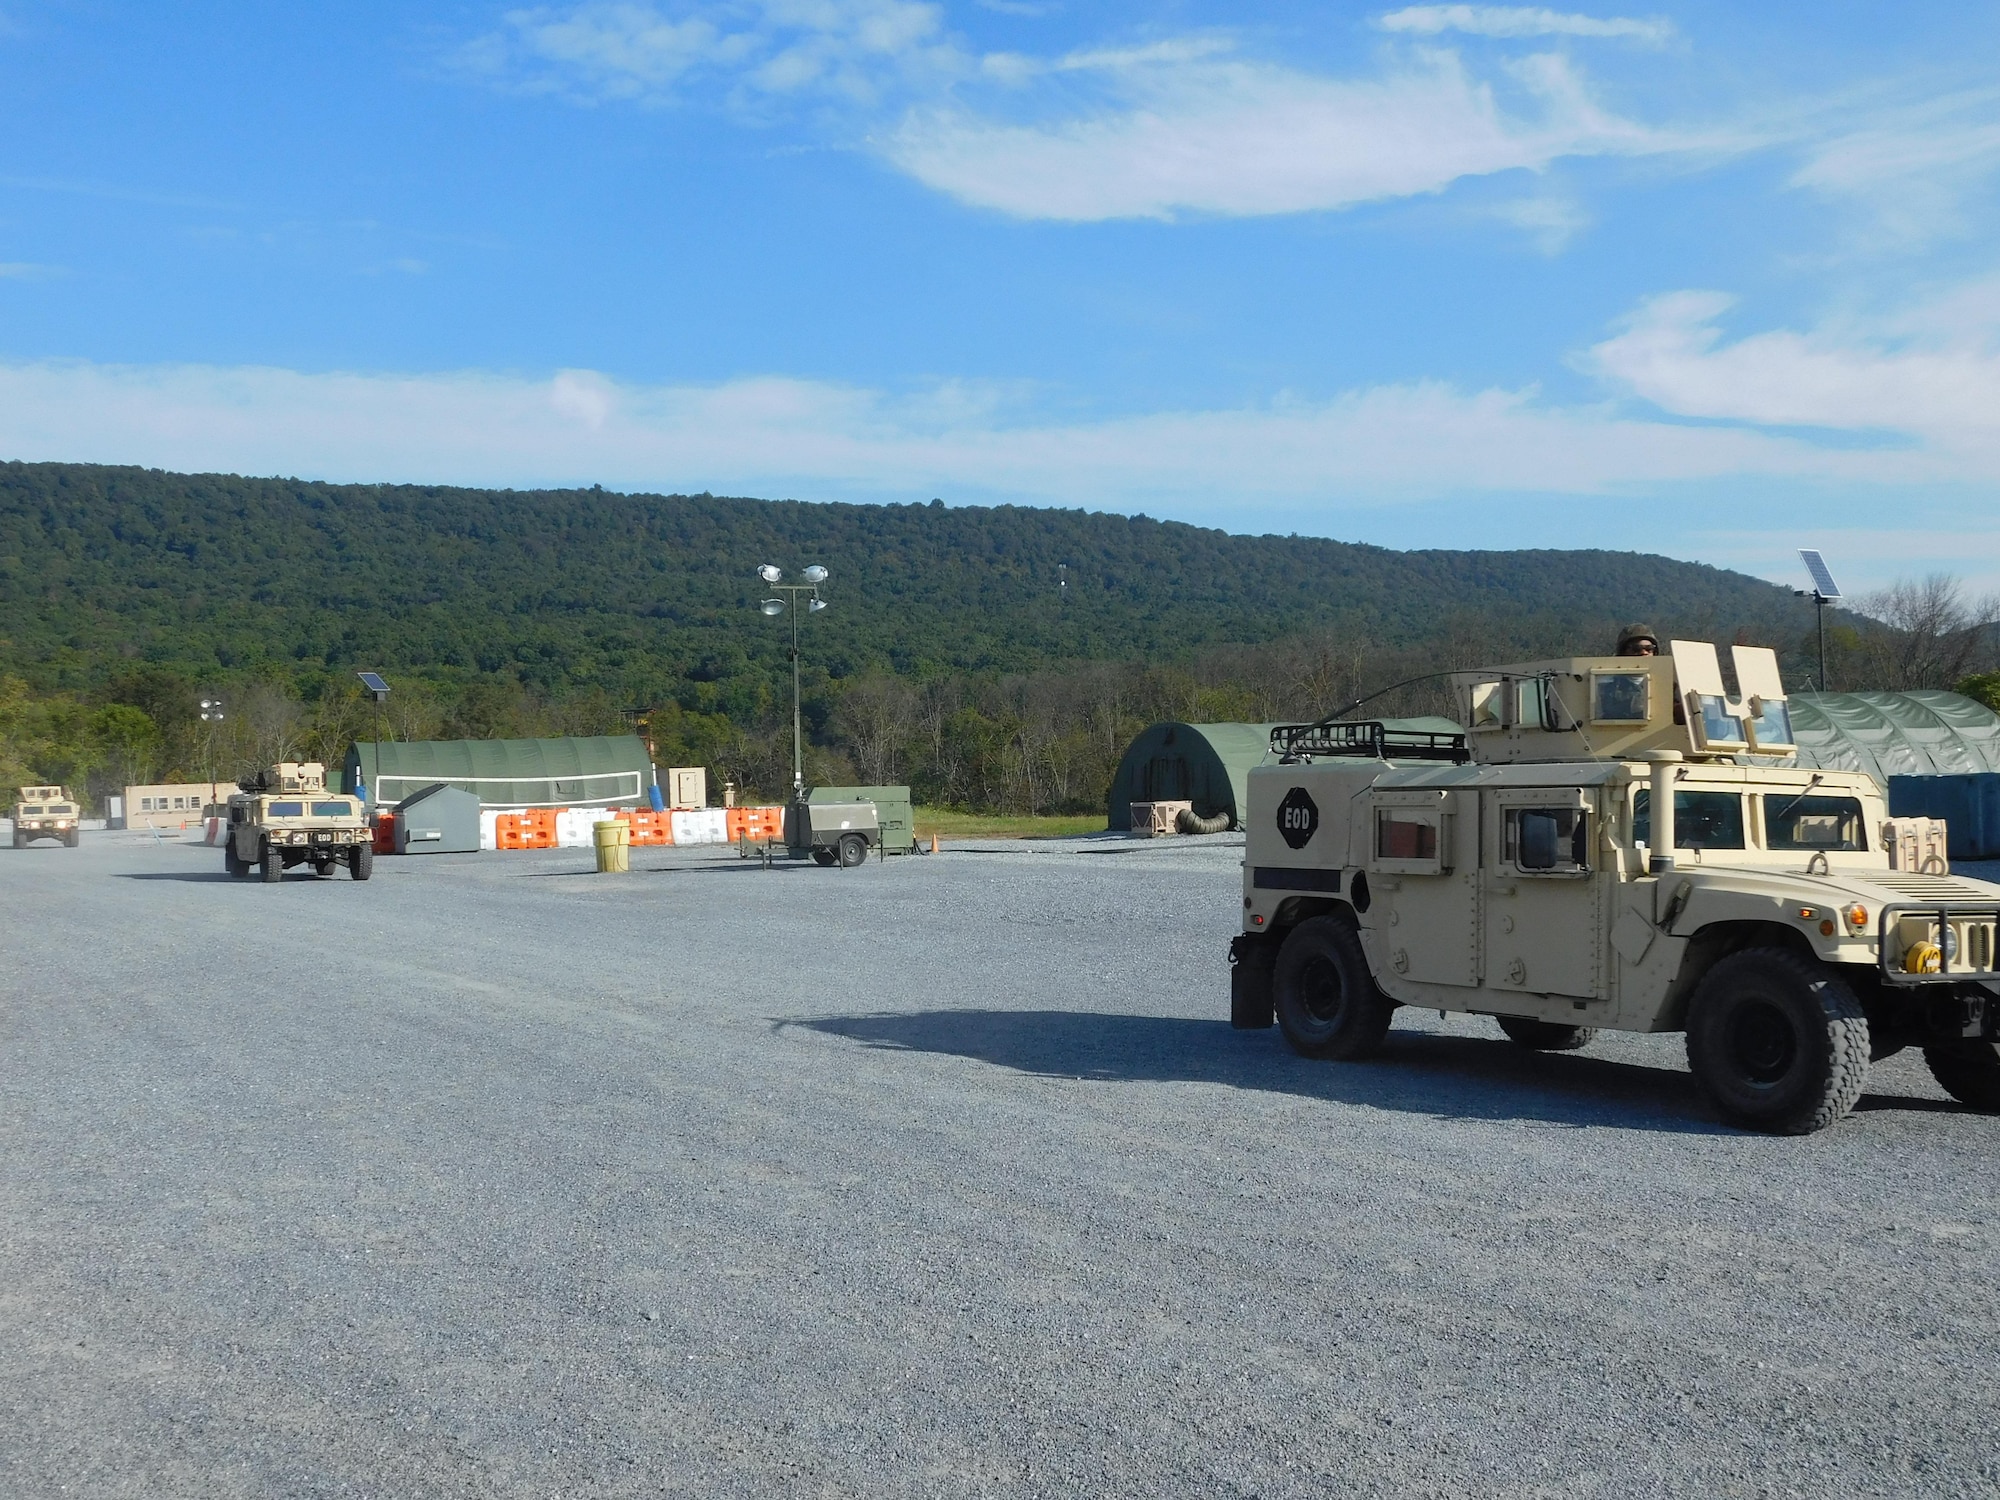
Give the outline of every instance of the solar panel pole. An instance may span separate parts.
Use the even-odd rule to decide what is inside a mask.
[[[1840,598],[1841,594],[1820,552],[1813,549],[1799,549],[1799,554],[1812,580],[1812,590],[1793,590],[1796,597],[1811,597],[1815,603],[1818,644],[1819,670],[1818,691],[1828,692],[1825,626],[1824,612],[1826,604]]]

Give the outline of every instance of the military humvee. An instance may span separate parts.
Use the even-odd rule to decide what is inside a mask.
[[[1454,674],[1461,734],[1411,733],[1361,721],[1276,727],[1269,762],[1249,772],[1242,934],[1231,943],[1233,1024],[1280,1027],[1299,1053],[1353,1059],[1378,1049],[1399,1004],[1488,1015],[1518,1044],[1547,1051],[1583,1047],[1599,1028],[1683,1032],[1696,1085],[1725,1119],[1752,1128],[1799,1134],[1837,1122],[1859,1098],[1870,1061],[1919,1044],[1938,1083],[1968,1106],[2000,1112],[2000,885],[1890,867],[1882,789],[1865,773],[1797,768],[1786,698],[1772,651],[1733,647],[1739,695],[1729,696],[1714,646],[1675,640],[1667,657],[1570,658]]]
[[[67,847],[77,847],[80,841],[80,807],[61,786],[27,786],[21,788],[19,797],[12,808],[13,848],[25,848],[30,841],[41,839],[58,839]]]
[[[266,883],[280,880],[287,867],[310,863],[316,876],[329,877],[337,864],[345,864],[354,880],[368,880],[372,874],[373,834],[358,797],[326,792],[324,765],[315,763],[280,763],[238,783],[240,791],[229,798],[225,866],[231,876],[247,877],[254,866]]]

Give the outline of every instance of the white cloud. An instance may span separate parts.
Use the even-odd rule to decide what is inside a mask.
[[[61,268],[37,263],[21,262],[0,262],[0,279],[31,280],[44,279],[61,274]]]
[[[1557,35],[1597,38],[1629,38],[1652,43],[1663,43],[1674,34],[1671,22],[1663,18],[1600,18],[1539,8],[1452,4],[1411,6],[1381,16],[1377,24],[1385,30],[1431,36],[1452,32],[1501,38],[1517,38]]]
[[[638,387],[579,370],[540,380],[472,373],[409,376],[307,373],[253,367],[125,367],[66,362],[0,365],[0,458],[69,459],[342,479],[525,485],[589,481],[658,489],[892,495],[971,492],[1037,502],[1148,509],[1176,502],[1220,508],[1259,500],[1331,508],[1462,494],[1621,492],[1638,486],[1746,475],[1887,485],[1954,476],[1899,453],[1843,450],[1788,436],[1621,417],[1602,407],[1554,408],[1527,391],[1464,392],[1436,382],[1376,387],[1320,401],[1285,399],[1247,408],[1162,412],[1090,422],[1042,421],[1017,391],[951,383],[910,396],[774,377],[705,386]]]
[[[594,0],[574,7],[518,9],[505,14],[502,29],[469,43],[458,55],[460,66],[509,87],[594,101],[623,100],[658,103],[678,97],[700,75],[716,75],[734,89],[768,97],[816,90],[868,103],[893,79],[964,72],[966,63],[943,35],[940,7],[911,0],[758,0],[751,4],[715,3],[691,6],[677,18],[646,0]]]
[[[1652,299],[1640,308],[1621,332],[1589,351],[1588,366],[1662,409],[1677,415],[1770,426],[1820,428],[1858,435],[1887,435],[1904,441],[1911,472],[1951,472],[2000,482],[2000,278],[1958,288],[1946,297],[1887,316],[1842,321],[1805,333],[1777,329],[1726,342],[1716,322],[1732,306],[1732,298],[1716,292],[1684,291]]]
[[[1968,228],[1963,202],[2000,170],[2000,93],[1988,91],[1929,100],[1920,105],[1873,112],[1862,124],[1830,133],[1815,143],[1789,183],[1827,197],[1861,204],[1870,214],[1868,242],[1896,249],[1916,248]]]
[[[1250,216],[1322,210],[1442,190],[1459,179],[1514,170],[1540,170],[1562,156],[1667,151],[1687,144],[1615,117],[1598,107],[1565,61],[1553,56],[1526,59],[1512,74],[1533,113],[1503,109],[1492,85],[1472,78],[1457,57],[1443,52],[1374,80],[1333,80],[1266,64],[1210,56],[1092,55],[1087,64],[1106,72],[1117,102],[1099,112],[1046,125],[1013,124],[948,107],[914,111],[881,144],[888,159],[918,180],[967,202],[1021,217],[1078,221],[1168,216],[1179,210]]]

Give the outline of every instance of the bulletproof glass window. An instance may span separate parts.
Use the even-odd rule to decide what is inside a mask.
[[[304,810],[305,804],[301,801],[272,801],[268,807],[268,817],[301,817],[305,815]]]
[[[1571,875],[1588,871],[1588,814],[1576,808],[1507,808],[1504,816],[1504,857],[1520,871]]]
[[[1783,700],[1762,700],[1761,713],[1750,720],[1751,731],[1758,746],[1788,746],[1795,743],[1787,703]]]
[[[44,813],[44,808],[41,806],[24,806],[23,811],[24,815],[40,815]]]
[[[1546,724],[1546,698],[1547,684],[1538,677],[1517,682],[1517,711],[1515,721],[1519,725],[1530,728],[1543,728]]]
[[[1419,814],[1390,809],[1377,810],[1376,837],[1376,855],[1381,859],[1425,861],[1438,859],[1437,837],[1438,830],[1434,815],[1426,820]]]
[[[1737,793],[1690,791],[1674,792],[1675,840],[1677,848],[1732,850],[1745,849],[1742,797]],[[1633,843],[1650,846],[1650,792],[1642,787],[1635,796]]]
[[[1727,699],[1719,696],[1699,695],[1703,741],[1705,745],[1746,743],[1745,724],[1731,709]]]
[[[317,817],[349,817],[352,811],[350,804],[340,801],[330,801],[313,803],[313,815]]]
[[[1501,727],[1503,723],[1503,688],[1500,682],[1475,683],[1470,689],[1468,727],[1475,730]]]
[[[1650,675],[1645,673],[1593,673],[1592,719],[1598,722],[1647,722],[1650,710]]]
[[[1799,797],[1764,794],[1764,827],[1766,848],[1778,850],[1864,851],[1867,847],[1861,802],[1855,798],[1827,796]]]

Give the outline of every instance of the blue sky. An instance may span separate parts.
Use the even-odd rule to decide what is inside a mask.
[[[696,490],[833,499],[1055,503],[1409,546],[1616,546],[1668,551],[1796,582],[1793,546],[1820,545],[1851,592],[1940,568],[2000,587],[2000,6],[1850,3],[1662,6],[927,4],[882,0],[268,6],[0,0],[0,454],[346,479]]]

